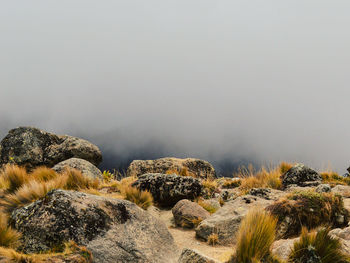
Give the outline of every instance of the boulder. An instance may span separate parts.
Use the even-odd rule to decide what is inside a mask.
[[[145,190],[150,191],[154,199],[159,205],[168,207],[175,205],[179,201],[183,199],[188,199],[192,200],[199,196],[202,190],[202,186],[199,180],[195,178],[188,176],[180,176],[173,174],[169,174],[152,173],[148,174],[145,174],[139,177],[138,180],[133,183],[132,186],[144,191]]]
[[[46,166],[51,167],[60,162],[73,157],[80,158],[88,161],[97,166],[102,160],[102,156],[101,152],[97,146],[83,139],[78,138],[66,135],[58,135],[43,131],[39,129],[31,127],[20,127],[10,130],[0,144],[0,166],[9,163],[13,163],[31,168],[39,166]]]
[[[342,253],[350,254],[350,227],[349,227],[341,229],[341,228],[334,229],[329,232],[330,235],[336,238],[339,238],[341,242],[342,245],[341,250],[344,252]]]
[[[204,220],[210,216],[210,213],[207,211],[202,207],[196,203],[186,199],[182,199],[184,200],[181,200],[173,207],[172,212],[174,219],[176,225],[178,226],[192,228],[198,225],[200,221]]]
[[[282,176],[282,184],[284,188],[286,188],[290,185],[305,186],[316,186],[320,184],[321,178],[322,180],[321,175],[314,170],[302,164],[296,164],[285,173]]]
[[[214,167],[208,162],[203,160],[191,158],[182,159],[169,157],[167,158],[162,158],[154,160],[134,160],[129,166],[127,170],[127,176],[140,176],[147,173],[165,173],[168,171],[177,171],[180,173],[185,170],[186,171],[193,174],[194,176],[202,178],[216,178],[216,173]]]
[[[129,201],[92,195],[74,191],[52,190],[44,198],[22,208],[17,209],[11,214],[10,221],[13,228],[23,233],[21,240],[21,250],[27,253],[34,252],[36,253],[58,247],[67,240],[73,240],[79,245],[85,246],[93,254],[94,262],[112,263],[117,262],[175,262],[178,257],[177,248],[172,237],[164,223]]]
[[[182,250],[182,252],[180,257],[178,261],[178,263],[220,263],[220,262],[216,260],[203,255],[199,252],[198,251],[186,248]]]
[[[299,238],[294,238],[292,239],[281,239],[274,242],[271,247],[272,254],[276,255],[281,259],[285,261],[287,261],[289,255],[293,247],[294,243],[294,242],[299,240]]]
[[[228,202],[215,213],[208,218],[202,221],[196,229],[196,236],[201,239],[208,240],[208,236],[212,234],[217,234],[219,239],[219,243],[232,244],[236,244],[236,233],[242,220],[250,208],[259,207],[264,208],[274,202],[259,197],[248,195],[238,197],[234,200]]]
[[[331,192],[331,186],[328,184],[321,184],[317,186],[316,191],[316,192],[321,193]]]
[[[81,173],[88,177],[93,178],[103,179],[102,172],[95,166],[91,163],[83,159],[77,158],[71,158],[69,159],[61,162],[55,165],[52,169],[59,173],[63,171],[64,171],[65,168],[73,168],[83,172]]]

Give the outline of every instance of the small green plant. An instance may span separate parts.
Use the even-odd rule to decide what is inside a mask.
[[[317,231],[317,233],[308,233],[307,229],[303,227],[301,234],[300,239],[294,243],[293,247],[288,259],[288,262],[293,263],[317,262],[324,263],[350,263],[349,257],[342,253],[341,248],[341,244],[339,240],[329,235],[329,228],[322,228]]]
[[[230,262],[239,263],[270,262],[276,262],[277,259],[271,255],[270,248],[275,238],[275,231],[277,222],[276,218],[272,216],[266,211],[255,208],[250,210],[242,221],[238,232],[237,239],[236,253],[231,258]]]
[[[106,170],[104,170],[102,174],[103,178],[103,180],[107,182],[111,182],[114,178],[114,176],[110,171]]]
[[[134,187],[129,186],[124,188],[124,195],[125,199],[130,201],[134,203],[140,207],[146,210],[153,204],[153,198],[152,194],[148,191],[142,191]]]

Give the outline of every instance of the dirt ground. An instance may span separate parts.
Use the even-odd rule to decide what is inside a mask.
[[[233,252],[232,246],[226,246],[218,245],[212,246],[195,238],[195,231],[192,229],[184,229],[174,226],[173,220],[173,216],[171,210],[159,210],[160,218],[167,226],[170,232],[174,238],[175,242],[180,249],[187,248],[194,249],[209,257],[216,259],[223,262],[229,259],[229,257]]]

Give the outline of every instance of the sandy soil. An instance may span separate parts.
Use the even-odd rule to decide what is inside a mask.
[[[158,213],[160,213],[160,218],[168,227],[170,232],[174,238],[175,242],[180,249],[187,248],[194,249],[202,253],[202,254],[218,260],[223,262],[223,261],[227,260],[232,253],[234,249],[230,246],[226,246],[218,245],[212,246],[195,238],[195,230],[188,230],[176,227],[174,227],[173,216],[171,210],[162,210]]]

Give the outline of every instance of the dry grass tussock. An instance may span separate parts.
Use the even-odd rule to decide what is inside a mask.
[[[268,168],[262,167],[259,171],[255,171],[252,165],[249,165],[248,168],[243,167],[239,169],[239,173],[234,175],[237,177],[241,177],[240,186],[239,185],[240,190],[244,193],[248,192],[251,188],[264,188],[281,189],[282,187],[281,177],[283,173],[290,169],[294,165],[284,162],[283,161],[280,165],[274,168]]]
[[[203,208],[211,214],[215,213],[218,209],[218,208],[212,205],[208,202],[207,202],[204,200],[200,198],[195,201]]]
[[[0,247],[4,247],[15,248],[19,245],[19,240],[21,236],[21,234],[10,227],[8,225],[8,221],[7,217],[3,214],[0,214]]]
[[[29,177],[27,173],[25,168],[14,165],[10,164],[12,165],[6,165],[1,172],[0,176],[2,180],[2,186],[9,192],[14,192],[21,187],[21,186],[29,181]]]
[[[350,263],[350,258],[341,251],[341,242],[336,238],[329,236],[329,228],[322,228],[315,232],[308,233],[307,229],[303,227],[301,234],[300,239],[294,243],[293,247],[288,259],[288,262],[293,263],[315,262],[330,263]]]
[[[250,210],[242,221],[239,229],[237,237],[237,241],[236,252],[232,257],[229,262],[236,263],[249,263],[266,262],[270,263],[275,262],[279,262],[278,259],[271,255],[270,248],[272,244],[275,239],[275,233],[276,229],[277,219],[265,211],[260,209],[255,208]]]
[[[174,174],[182,176],[188,176],[195,177],[196,179],[197,175],[192,172],[188,171],[189,170],[185,167],[184,167],[180,169],[170,169],[165,172],[167,174]]]
[[[45,253],[41,254],[25,254],[18,252],[15,250],[10,248],[0,247],[0,256],[9,261],[5,262],[22,263],[38,263],[47,262],[47,259],[52,259],[53,257],[57,257],[64,258],[72,254],[78,254],[82,257],[80,259],[74,258],[81,261],[73,261],[82,263],[87,262],[92,262],[93,258],[91,252],[84,247],[78,245],[73,241],[69,241],[64,244],[64,251],[60,253],[50,252]]]
[[[130,201],[134,203],[140,207],[146,210],[153,204],[153,198],[152,194],[148,191],[142,191],[134,187],[128,186],[123,189],[125,199]]]
[[[331,185],[332,186],[339,185],[350,185],[350,178],[348,177],[343,177],[338,174],[330,169],[327,170],[320,173],[323,180],[322,181]]]
[[[266,208],[269,211],[278,218],[279,222],[282,222],[287,216],[291,226],[285,234],[285,237],[291,236],[299,234],[303,226],[307,227],[309,229],[322,225],[329,225],[333,227],[342,227],[340,226],[337,219],[341,214],[344,218],[344,224],[348,223],[349,212],[344,207],[342,196],[332,193],[320,193],[310,190],[308,191],[300,191],[289,194],[287,197],[276,202]]]

